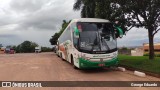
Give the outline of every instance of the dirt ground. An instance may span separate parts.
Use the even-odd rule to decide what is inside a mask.
[[[49,53],[41,53],[35,54],[37,53],[17,54],[0,54],[0,81],[160,81],[160,78],[153,77],[149,76],[144,77],[140,77],[133,75],[133,72],[129,71],[123,72],[111,69],[93,70],[77,70],[72,67],[72,65],[67,62],[62,60],[53,53],[51,52]],[[0,88],[0,90],[19,90],[23,89],[32,90],[30,89],[37,90],[89,90],[115,90],[115,89],[122,90],[152,90],[150,89],[156,90],[160,90],[159,88],[137,87],[124,87],[126,88],[118,87],[92,87],[50,87],[46,88],[42,87],[44,88]]]

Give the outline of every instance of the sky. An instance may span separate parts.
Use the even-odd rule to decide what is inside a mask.
[[[49,40],[54,33],[59,31],[63,20],[69,20],[77,18],[80,18],[80,11],[74,11],[73,9],[73,5],[75,1],[76,0],[0,0],[0,42],[3,46],[12,45],[17,45],[21,43],[26,40],[32,41],[35,42],[41,46],[49,47],[53,47],[50,44]],[[148,41],[147,34],[147,30],[146,30],[142,28],[136,29],[138,28],[134,28],[128,32],[123,38],[119,39],[118,40],[118,46],[142,46],[143,43],[147,43]],[[155,42],[160,42],[160,31],[155,37]]]

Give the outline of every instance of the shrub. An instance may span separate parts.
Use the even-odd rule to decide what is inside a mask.
[[[160,54],[157,54],[154,56],[159,57],[160,57]]]
[[[149,56],[149,53],[146,53],[142,56]],[[155,57],[160,57],[160,54],[155,54]]]
[[[149,53],[146,53],[142,56],[149,56]]]

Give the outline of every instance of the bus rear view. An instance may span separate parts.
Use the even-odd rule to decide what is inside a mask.
[[[97,68],[114,66],[118,64],[117,54],[118,55],[117,49],[116,30],[113,25],[113,24],[108,21],[109,20],[98,19],[84,18],[82,19],[73,20],[69,25],[62,35],[68,35],[64,33],[66,31],[70,32],[71,37],[70,41],[69,39],[64,40],[64,42],[61,42],[61,35],[58,41],[60,41],[59,43],[59,47],[64,47],[63,52],[62,49],[59,49],[60,56],[64,59],[68,61],[76,68]],[[68,45],[65,44],[67,43]]]

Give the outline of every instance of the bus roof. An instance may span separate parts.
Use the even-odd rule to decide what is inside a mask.
[[[109,23],[111,21],[108,20],[95,18],[81,18],[77,19],[73,19],[72,22],[105,22]]]

